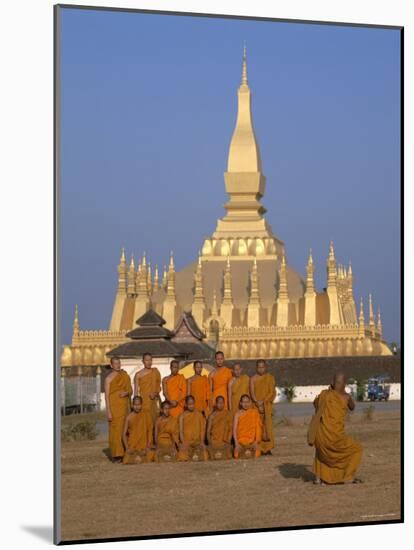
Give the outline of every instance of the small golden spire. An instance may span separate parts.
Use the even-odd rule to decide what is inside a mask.
[[[169,268],[173,270],[174,270],[174,262],[173,251],[170,252],[170,257]]]
[[[125,262],[126,261],[125,254],[125,250],[123,246],[121,252],[121,256],[120,260],[121,262]]]
[[[158,267],[157,263],[155,267],[154,276],[153,291],[154,293],[159,290],[159,274]]]
[[[308,262],[308,266],[309,266],[313,265],[312,248],[310,248],[309,253]]]
[[[134,257],[133,253],[131,256],[131,259],[129,269],[131,270],[135,270]]]
[[[146,267],[147,262],[146,257],[146,252],[144,251],[142,262],[142,267]]]
[[[78,315],[78,306],[76,303],[75,308],[75,312],[73,324],[73,333],[78,332],[79,332],[80,327]]]
[[[359,320],[361,326],[361,324],[363,325],[365,324],[364,307],[363,303],[363,299],[361,296],[360,301],[360,305]]]

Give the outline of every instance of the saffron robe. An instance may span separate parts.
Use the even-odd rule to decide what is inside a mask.
[[[142,409],[149,412],[154,424],[159,414],[159,398],[151,399],[149,395],[154,392],[159,393],[161,390],[161,379],[160,374],[157,368],[152,367],[146,375],[140,377],[138,382],[139,386],[139,394],[143,399]]]
[[[225,410],[220,411],[216,410],[209,417],[207,438],[209,443],[208,449],[210,458],[214,460],[229,459],[232,457],[231,441],[232,435],[233,416],[232,412]]]
[[[124,446],[122,440],[122,436],[126,417],[130,411],[130,400],[132,393],[132,387],[130,377],[122,368],[117,375],[111,381],[109,387],[109,405],[112,417],[112,421],[109,422],[109,447],[112,458],[119,458],[124,456]],[[124,397],[119,396],[119,392],[128,392],[128,396]]]
[[[249,386],[250,380],[249,376],[245,374],[241,374],[238,378],[233,377],[233,382],[229,381],[231,396],[231,410],[233,414],[239,410],[239,405],[241,396],[245,394],[250,396]]]
[[[174,462],[177,452],[175,443],[179,438],[179,429],[177,417],[167,416],[169,417],[161,417],[157,422],[157,435],[156,444],[157,448],[156,459],[158,461],[164,461],[164,456],[167,454]]]
[[[200,376],[193,376],[189,381],[189,386],[188,393],[194,397],[195,401],[195,406],[196,410],[202,412],[207,416],[209,412],[210,388],[209,381],[207,376],[202,375]]]
[[[216,368],[210,376],[212,384],[211,406],[212,409],[215,404],[217,396],[223,396],[225,403],[225,408],[228,409],[228,383],[232,376],[232,370],[225,366],[221,366],[223,367]]]
[[[345,419],[348,409],[347,404],[338,392],[332,389],[322,391],[315,401],[320,420],[315,433],[315,457],[313,470],[316,476],[326,483],[333,484],[352,480],[360,463],[362,454],[362,446],[345,434]]]
[[[206,459],[205,449],[200,447],[204,444],[206,427],[206,421],[204,416],[200,411],[194,410],[193,412],[185,411],[179,416],[179,422],[182,426],[182,436],[180,449],[178,455],[178,459],[181,461],[186,461],[190,459],[193,450],[197,450],[202,455],[201,459]]]
[[[127,435],[128,449],[134,451],[145,452],[146,461],[152,460],[153,456],[152,451],[149,451],[149,447],[153,445],[153,424],[152,419],[148,411],[141,410],[139,413],[133,412],[129,414],[126,420],[127,424]],[[135,461],[129,459],[127,451],[122,462],[126,463],[135,463]]]
[[[184,403],[186,395],[187,382],[184,376],[179,374],[165,378],[165,384],[169,401],[177,401],[177,406],[174,407],[170,406],[170,415],[176,417],[177,417],[183,412],[184,408]]]
[[[243,447],[250,447],[255,444],[260,444],[262,436],[262,423],[259,412],[256,408],[253,407],[241,412],[238,421],[236,435],[238,444]],[[238,450],[235,449],[234,455],[237,459],[239,455]],[[260,456],[260,447],[256,451],[256,457]]]
[[[265,373],[263,376],[257,376],[254,380],[254,393],[256,400],[263,401],[263,411],[259,411],[262,422],[262,436],[261,449],[263,453],[269,451],[274,448],[275,444],[274,440],[273,419],[273,403],[276,396],[276,384],[274,376],[269,373]]]

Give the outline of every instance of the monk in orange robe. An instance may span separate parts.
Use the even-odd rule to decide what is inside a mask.
[[[262,435],[262,424],[259,412],[256,407],[252,406],[251,398],[247,395],[242,395],[240,402],[240,407],[239,411],[235,413],[233,424],[233,435],[235,447],[234,452],[234,458],[242,457],[247,458],[258,458],[261,453],[260,446]]]
[[[165,399],[170,403],[170,416],[178,417],[184,410],[184,401],[186,396],[187,384],[185,377],[181,374],[179,374],[179,362],[176,360],[171,360],[170,367],[171,374],[162,379],[162,386]]]
[[[343,373],[337,373],[334,378],[333,383],[330,388],[321,392],[314,402],[316,412],[310,424],[308,435],[308,442],[315,445],[315,456],[313,470],[316,478],[314,483],[319,484],[323,482],[328,484],[345,483],[361,483],[360,479],[354,477],[360,463],[362,455],[362,446],[345,434],[345,418],[348,410],[353,410],[355,406],[353,399],[345,390],[346,385]]]
[[[129,376],[125,371],[121,369],[121,363],[119,357],[112,357],[110,362],[112,371],[107,376],[105,380],[105,390],[106,412],[109,425],[109,445],[111,457],[113,462],[121,463],[124,455],[124,447],[122,437],[125,420],[130,411],[130,402],[132,391],[131,381]]]
[[[271,455],[275,444],[274,440],[273,421],[273,403],[276,396],[276,383],[273,375],[266,372],[267,366],[264,360],[258,360],[256,363],[256,374],[250,378],[250,395],[260,415],[262,422],[262,435],[261,450],[263,455]]]
[[[210,388],[210,406],[212,409],[218,396],[223,396],[225,403],[225,408],[229,409],[228,400],[228,384],[232,377],[232,370],[224,365],[224,354],[220,351],[216,351],[215,358],[216,364],[214,370],[210,372],[209,376]]]
[[[170,416],[170,406],[167,400],[161,403],[161,413],[155,424],[155,432],[154,436],[156,448],[156,461],[160,462],[175,461],[177,457],[177,451],[179,444],[179,426],[177,417]]]
[[[231,443],[233,423],[233,413],[225,409],[225,404],[223,396],[218,396],[216,400],[215,408],[208,418],[206,434],[208,445],[208,450],[210,458],[214,460],[231,458],[232,454],[231,449]]]
[[[193,395],[195,402],[195,408],[201,412],[207,417],[209,413],[210,389],[209,381],[207,376],[202,375],[202,369],[203,367],[201,361],[195,361],[193,366],[195,374],[187,380],[187,395]]]
[[[159,394],[161,390],[161,377],[158,369],[152,366],[152,355],[149,353],[144,353],[142,360],[144,367],[135,374],[134,381],[134,395],[138,395],[142,397],[143,401],[143,409],[149,412],[154,424],[159,414]]]
[[[242,395],[249,395],[250,389],[250,379],[248,375],[242,373],[242,368],[239,362],[233,365],[233,374],[232,378],[228,381],[228,399],[229,407],[230,411],[234,414],[239,410],[239,406],[240,400]]]
[[[179,418],[179,425],[180,443],[178,457],[178,461],[199,460],[205,460],[207,457],[205,446],[205,441],[206,421],[204,415],[199,411],[195,409],[195,401],[193,396],[190,395],[185,398],[185,409]]]
[[[123,434],[123,441],[125,449],[125,453],[123,459],[123,464],[136,464],[142,462],[149,462],[153,460],[153,424],[152,419],[148,411],[142,411],[142,398],[139,396],[134,396],[132,404],[132,412],[126,417]]]

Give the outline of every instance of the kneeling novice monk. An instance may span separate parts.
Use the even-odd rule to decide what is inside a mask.
[[[233,435],[235,446],[234,455],[235,459],[244,456],[247,458],[250,453],[253,453],[256,458],[261,455],[260,445],[262,434],[262,425],[259,413],[257,409],[253,407],[249,395],[242,395],[240,402],[240,410],[234,415],[233,428]]]
[[[231,446],[233,415],[231,411],[225,409],[225,402],[223,396],[217,396],[215,407],[208,419],[207,428],[207,433],[208,449],[210,458],[215,460],[222,459],[228,459],[232,457]]]
[[[348,410],[353,410],[355,406],[353,399],[345,390],[345,376],[341,373],[335,375],[333,382],[329,389],[323,390],[315,400],[314,404],[316,411],[309,427],[308,436],[308,443],[315,446],[314,473],[316,477],[315,483],[325,482],[329,484],[342,483],[357,483],[362,481],[354,477],[361,460],[362,452],[362,446],[345,434],[345,419]]]
[[[124,455],[124,447],[122,437],[125,420],[131,409],[130,404],[130,400],[132,392],[132,387],[130,378],[127,372],[121,369],[121,363],[119,357],[112,357],[110,362],[112,371],[105,377],[105,392],[106,410],[109,427],[108,433],[109,437],[109,445],[111,456],[113,462],[121,463]]]
[[[181,374],[179,374],[179,362],[176,360],[171,360],[170,367],[171,374],[163,378],[162,382],[162,386],[165,399],[170,403],[170,416],[178,417],[184,410],[184,402],[186,395],[187,383],[185,377]]]
[[[170,416],[170,404],[165,400],[161,405],[161,414],[156,422],[155,429],[156,461],[175,461],[177,454],[177,450],[179,443],[179,435],[178,420],[176,417]]]
[[[179,418],[179,424],[180,444],[178,458],[181,461],[196,460],[204,460],[207,458],[205,446],[205,434],[206,422],[203,414],[195,409],[195,401],[193,395],[188,395],[185,400],[185,409]]]
[[[152,449],[153,445],[153,424],[150,412],[142,410],[142,398],[139,396],[135,396],[132,403],[132,412],[126,417],[123,434],[123,440],[125,448],[125,453],[123,459],[123,464],[134,464],[142,462],[149,462],[153,460],[154,454]]]

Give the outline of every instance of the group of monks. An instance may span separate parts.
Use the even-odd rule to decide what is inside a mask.
[[[203,366],[199,360],[194,363],[194,375],[187,380],[179,371],[179,361],[171,361],[170,368],[171,374],[162,379],[157,368],[152,366],[152,354],[146,353],[142,357],[143,368],[136,373],[132,387],[129,375],[121,367],[119,357],[111,358],[111,372],[105,379],[106,408],[109,425],[109,444],[112,460],[118,463],[130,464],[153,461],[176,461],[216,460],[232,458],[253,458],[270,453],[274,446],[272,414],[272,405],[276,395],[276,384],[273,375],[266,371],[266,363],[262,360],[257,361],[255,375],[250,377],[243,373],[240,364],[235,364],[232,369],[224,365],[224,354],[218,351],[215,356],[215,366],[208,376],[202,374]],[[161,387],[165,400],[160,401]]]
[[[256,373],[250,377],[242,372],[242,366],[237,363],[231,368],[225,366],[223,352],[217,351],[215,357],[215,366],[208,376],[202,374],[203,366],[199,360],[194,363],[194,375],[187,380],[179,371],[179,362],[173,359],[170,364],[171,374],[162,379],[157,368],[152,366],[152,355],[146,352],[142,357],[143,367],[135,375],[132,388],[130,377],[121,367],[120,359],[116,357],[111,358],[111,371],[105,379],[105,393],[107,417],[109,425],[109,444],[112,461],[116,463],[131,464],[151,462],[220,460],[234,458],[256,458],[262,455],[271,455],[275,444],[273,428],[273,405],[276,395],[276,383],[264,360],[256,361]],[[344,428],[346,413],[354,408],[352,398],[345,390],[345,377],[338,373],[329,389],[324,391],[314,400],[315,412],[309,427],[308,443],[315,446],[315,459],[314,463],[315,483],[356,483],[355,473],[360,461],[362,452],[361,446],[345,434]],[[165,400],[160,402],[161,387]]]

